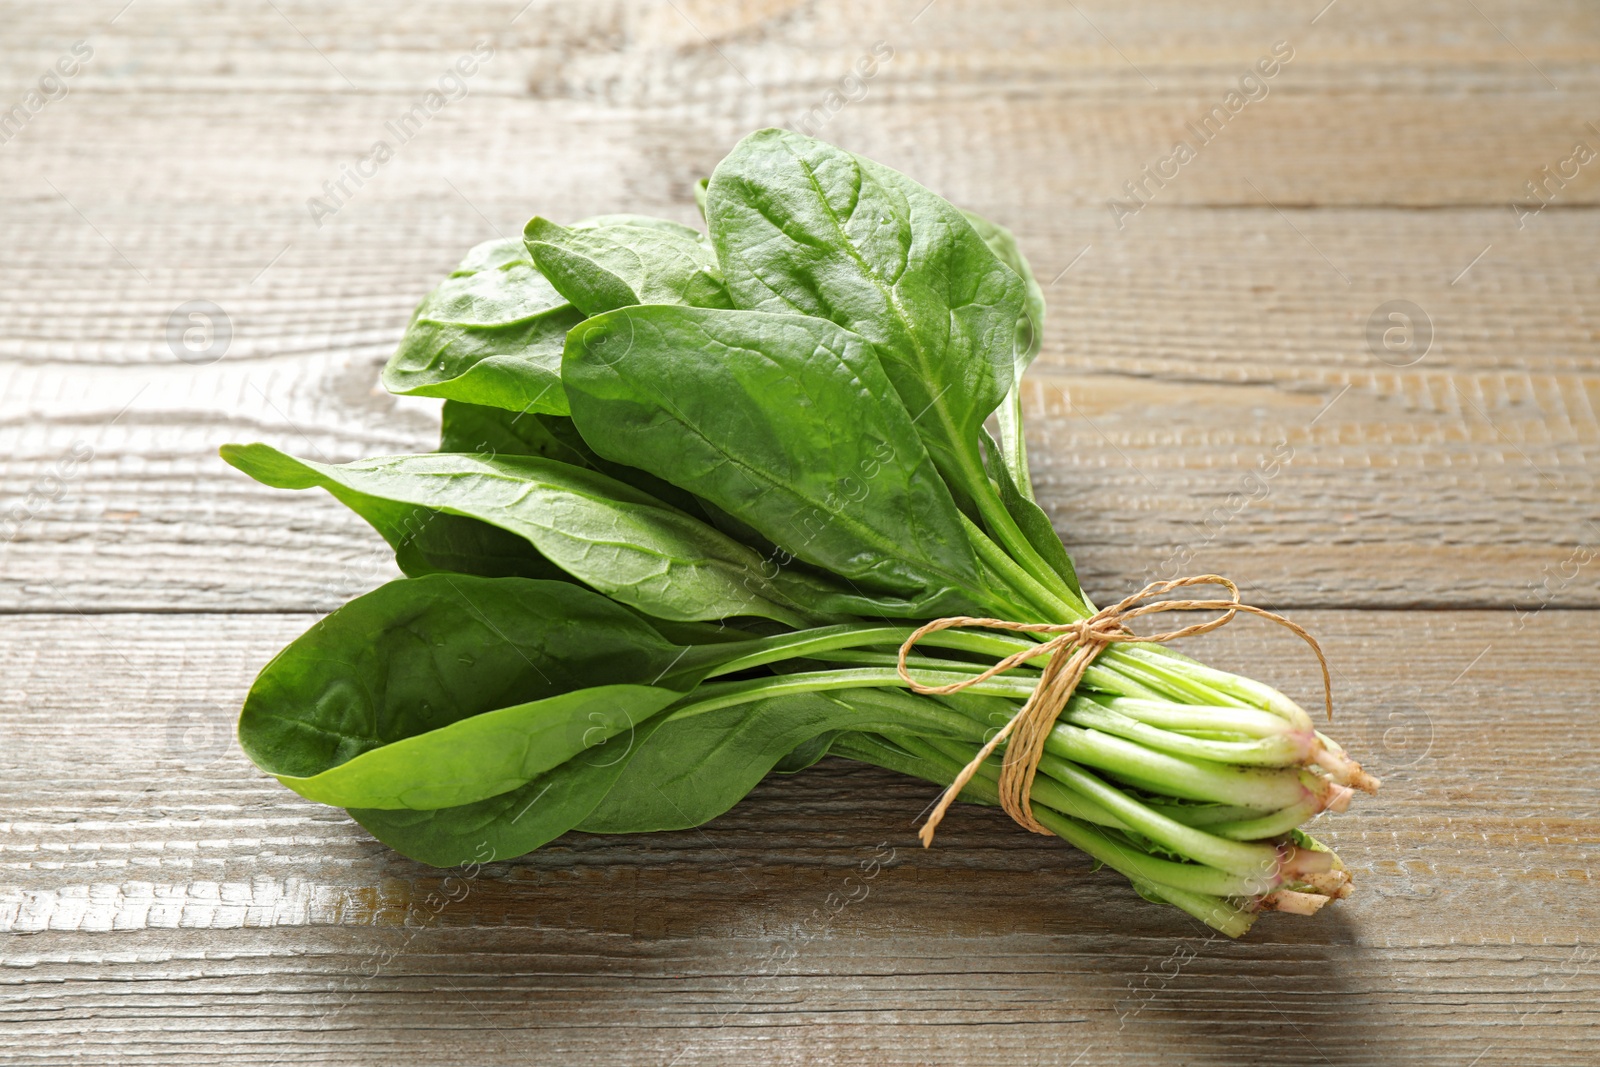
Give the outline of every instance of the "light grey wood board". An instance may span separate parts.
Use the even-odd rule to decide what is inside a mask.
[[[1599,26],[1588,5],[1557,2],[1482,5],[1478,11],[1433,3],[1345,0],[1325,12],[1321,5],[1182,3],[1049,5],[962,0],[893,0],[879,4],[770,2],[539,2],[255,5],[243,0],[200,7],[180,0],[139,0],[138,9],[6,4],[18,41],[0,69],[20,83],[48,65],[77,38],[91,41],[97,53],[77,82],[78,92],[117,90],[219,92],[272,89],[322,93],[403,92],[433,79],[454,56],[486,38],[518,62],[491,67],[478,85],[550,98],[599,97],[637,103],[674,103],[687,96],[732,98],[835,85],[861,52],[880,39],[897,47],[898,79],[931,91],[984,91],[995,95],[1071,90],[1085,95],[1155,97],[1224,89],[1279,40],[1293,44],[1296,56],[1275,88],[1280,93],[1348,94],[1367,90],[1538,94],[1553,99],[1591,87]]]
[[[984,0],[389,3],[0,3],[0,117],[78,40],[95,49],[81,74],[0,150],[0,832],[0,1002],[5,1062],[1043,1063],[1591,1063],[1598,986],[1594,694],[1596,575],[1597,167],[1554,181],[1578,141],[1600,146],[1600,13],[1582,3],[1041,4]],[[394,573],[376,536],[326,497],[264,491],[219,464],[216,444],[249,438],[332,459],[429,447],[436,405],[386,398],[375,377],[415,302],[474,241],[515,232],[534,211],[564,220],[623,207],[694,221],[690,187],[749,128],[802,121],[1014,229],[1048,286],[1052,317],[1026,396],[1040,497],[1102,600],[1156,575],[1218,569],[1312,625],[1330,647],[1341,705],[1334,731],[1387,780],[1383,794],[1323,823],[1360,876],[1357,895],[1310,922],[1269,915],[1244,942],[1226,943],[991,811],[959,810],[931,853],[909,847],[929,788],[840,760],[770,783],[702,831],[620,838],[572,835],[529,859],[492,866],[434,914],[449,883],[263,777],[233,746],[231,721],[253,670],[324,610]],[[319,229],[307,207],[478,41],[496,49],[466,87]],[[1291,639],[1244,622],[1190,650],[1315,698],[1314,668]],[[1295,57],[1164,185],[1143,178],[1279,39]],[[170,315],[192,299],[220,304],[233,337],[219,363],[186,366],[167,342]],[[1432,336],[1426,351],[1375,351],[1368,324],[1392,300],[1414,302]],[[881,842],[898,850],[859,901],[828,914]],[[893,52],[859,88],[842,79],[878,41]],[[1545,208],[1529,215],[1528,181],[1544,181]]]
[[[1543,183],[1543,215],[1594,207],[1600,192],[1600,160],[1572,160],[1579,141],[1600,152],[1598,91],[1513,97],[1272,96],[1233,117],[1223,132],[1207,141],[1190,129],[1230,90],[1227,74],[1204,96],[1155,101],[1065,93],[1017,98],[930,91],[906,98],[889,90],[892,64],[883,72],[884,88],[841,110],[814,132],[895,167],[977,211],[1013,204],[1028,216],[1088,206],[1111,231],[1121,232],[1107,202],[1114,198],[1139,206],[1125,183],[1141,183],[1141,198],[1162,206],[1492,208],[1516,229],[1515,201],[1538,206],[1526,183]],[[795,126],[827,88],[809,87],[759,102],[732,91],[650,107],[478,93],[442,109],[414,134],[393,127],[430,89],[426,79],[410,94],[221,93],[90,93],[71,95],[41,112],[0,154],[7,181],[4,201],[71,201],[115,240],[131,227],[91,208],[107,199],[131,205],[193,200],[266,206],[308,235],[318,229],[306,201],[315,196],[340,209],[321,221],[324,233],[370,205],[406,197],[404,173],[430,177],[435,192],[452,196],[446,176],[470,199],[517,196],[532,212],[568,196],[609,194],[621,184],[634,211],[687,200],[683,188],[708,172],[740,136],[766,125]],[[383,141],[391,153],[334,200],[325,188]],[[1179,140],[1194,149],[1194,160],[1159,168],[1165,179],[1150,179],[1142,169],[1170,156]],[[147,165],[125,173],[116,164],[132,155]]]
[[[1050,285],[1052,320],[1028,396],[1042,499],[1100,597],[1182,565],[1237,573],[1259,598],[1282,604],[1597,604],[1592,576],[1548,577],[1594,542],[1594,342],[1599,289],[1590,168],[1552,194],[1552,206],[1520,222],[1508,207],[1521,182],[1586,132],[1586,93],[1522,85],[1546,66],[1565,80],[1596,47],[1591,12],[1559,5],[1464,20],[1427,4],[1392,10],[1376,25],[1356,3],[1318,18],[1291,73],[1385,68],[1418,92],[1362,95],[1366,80],[1283,82],[1120,229],[1103,205],[1288,14],[1277,7],[1052,11],[953,4],[917,20],[899,55],[825,131],[1013,227]],[[398,411],[371,387],[414,302],[473,241],[515,230],[535,210],[563,219],[626,206],[692,220],[689,187],[740,133],[826,91],[817,77],[914,12],[763,4],[671,11],[659,5],[532,6],[466,99],[447,109],[320,229],[305,208],[428,82],[441,53],[516,15],[513,5],[217,9],[148,3],[106,27],[105,62],[5,148],[8,257],[0,267],[3,501],[28,515],[0,564],[0,609],[272,610],[326,607],[388,573],[369,533],[334,507],[248,489],[210,455],[221,440],[252,437],[338,458],[428,446],[432,430],[420,409]],[[175,308],[197,298],[219,302],[233,336],[222,365],[194,369],[177,361],[167,336]],[[1419,304],[1433,340],[1418,364],[1371,350],[1369,321],[1395,298]],[[46,52],[78,22],[78,12],[23,8],[17,18]],[[1282,441],[1295,461],[1243,510],[1231,496]],[[78,440],[96,448],[58,501],[31,504]],[[761,56],[754,90],[719,53]],[[1146,62],[1159,64],[1155,86],[1125,87]],[[354,89],[334,70],[344,58],[360,65]],[[1129,57],[1106,45],[1125,35],[1141,43]],[[167,32],[198,17],[190,38]]]
[[[1600,602],[1592,567],[1550,578],[1600,539],[1593,462],[1599,434],[1593,349],[1600,267],[1588,212],[1487,256],[1453,286],[1446,269],[1513,228],[1495,212],[1301,212],[1294,227],[1269,210],[1152,211],[1125,240],[1094,246],[1094,219],[1082,211],[1058,216],[1023,236],[1039,263],[1067,263],[1088,244],[1092,250],[1052,287],[1046,347],[1025,392],[1038,493],[1097,596],[1112,597],[1148,577],[1209,568],[1236,575],[1259,597],[1278,604],[1591,606]],[[389,573],[378,539],[329,500],[260,490],[214,457],[221,442],[263,439],[308,457],[339,459],[432,447],[436,403],[389,399],[375,382],[413,304],[462,249],[494,231],[457,199],[420,233],[396,207],[342,231],[341,267],[287,256],[252,286],[242,270],[218,271],[229,283],[194,289],[197,273],[147,286],[128,272],[97,272],[59,299],[37,271],[19,271],[14,307],[39,309],[0,340],[0,503],[24,514],[0,562],[0,599],[8,610],[324,610]],[[194,366],[177,359],[165,336],[172,309],[197,296],[221,302],[235,335],[220,363]],[[1397,293],[1424,306],[1434,337],[1417,361],[1368,348],[1367,319]],[[44,248],[54,227],[67,225],[80,253],[115,259],[87,225],[55,208],[35,221],[21,247]],[[94,451],[61,485],[52,480],[76,446]],[[1359,293],[1318,259],[1317,247],[1339,257]],[[1384,257],[1386,235],[1399,232],[1402,252]]]
[[[315,616],[14,616],[0,651],[0,929],[0,1002],[19,1064],[102,1057],[182,1063],[226,1054],[266,1064],[279,1055],[335,1057],[588,1056],[621,1063],[743,1061],[948,1062],[953,1048],[971,1062],[1134,1063],[1178,1041],[1192,1063],[1280,1062],[1284,1055],[1366,1064],[1455,1062],[1499,1045],[1483,1062],[1582,1064],[1600,966],[1591,938],[1600,750],[1579,724],[1593,700],[1586,666],[1600,649],[1591,613],[1548,610],[1510,634],[1503,612],[1297,612],[1328,646],[1340,705],[1332,732],[1386,779],[1384,791],[1317,825],[1358,873],[1357,895],[1311,920],[1269,915],[1243,942],[1225,943],[1177,912],[1148,905],[1065,846],[1022,833],[995,811],[959,808],[930,852],[914,847],[913,824],[932,788],[836,759],[794,778],[774,780],[703,830],[640,836],[571,835],[527,858],[470,873],[433,871],[389,853],[340,813],[303,801],[253,769],[232,744],[228,725],[252,671]],[[1216,664],[1264,676],[1310,704],[1316,668],[1292,642],[1244,622],[1187,647]]]

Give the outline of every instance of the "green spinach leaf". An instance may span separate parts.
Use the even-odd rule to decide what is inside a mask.
[[[683,653],[630,611],[572,583],[440,574],[393,581],[352,601],[324,618],[280,653],[256,678],[239,719],[241,744],[254,761],[273,774],[307,779],[392,742],[434,731],[476,715],[600,684],[652,682],[673,671]]]
[[[1025,287],[1024,311],[1017,323],[1014,352],[1015,373],[1010,389],[994,413],[999,427],[1000,455],[1011,476],[1016,490],[1030,501],[1034,499],[1023,433],[1020,390],[1023,374],[1041,350],[1046,308],[1042,289],[1010,230],[989,221],[971,212],[962,212],[995,255],[1021,278]],[[1013,512],[1026,533],[1025,521]]]
[[[584,317],[539,274],[525,248],[515,241],[496,240],[474,248],[459,268],[425,299],[414,314],[399,347],[384,369],[384,387],[401,394],[451,398],[518,411],[540,411],[564,414],[567,409],[559,378],[559,359],[566,332]]]
[[[631,731],[565,763],[515,789],[471,804],[433,810],[350,809],[350,815],[381,841],[410,858],[442,868],[511,858],[531,852],[574,828],[595,809],[665,717],[657,715]]]
[[[596,470],[694,516],[709,518],[702,503],[695,496],[641,470],[609,461],[593,453],[568,416],[520,412],[445,401],[440,452],[467,452],[491,455],[533,455]],[[716,525],[738,541],[740,537],[716,521]]]
[[[601,454],[657,475],[733,513],[790,554],[873,591],[905,596],[948,593],[952,598],[981,587],[975,559],[954,503],[868,344],[827,320],[801,316],[665,306],[624,308],[595,318],[570,335],[562,368],[578,428]]]
[[[1014,384],[1014,334],[1025,303],[1023,282],[996,257],[960,211],[907,176],[824,143],[782,130],[766,129],[744,138],[713,172],[707,194],[707,219],[729,291],[738,307],[827,318],[871,341],[934,461],[963,503],[988,492],[978,445],[978,429]]]
[[[816,738],[843,730],[915,729],[920,733],[982,741],[984,729],[949,715],[948,733],[930,725],[930,715],[915,712],[926,699],[890,694],[880,700],[869,690],[844,694],[811,693],[773,697],[701,714],[668,713],[599,806],[576,829],[593,832],[625,833],[686,828],[701,825],[735,805],[769,772],[799,747]]]
[[[535,550],[527,540],[499,527],[465,516],[393,502],[346,492],[339,498],[382,532],[393,547],[398,568],[409,577],[438,573],[454,573],[485,577],[516,577],[570,581],[570,576]],[[403,509],[402,524],[392,530],[394,537],[375,521],[377,510]]]
[[[569,581],[568,574],[540,554],[528,540],[511,532],[467,516],[447,512],[414,500],[402,500],[366,493],[331,480],[324,484],[330,494],[366,520],[392,547],[399,570],[412,577],[441,572],[461,573],[487,577],[520,577]],[[302,475],[297,461],[251,447],[228,446],[222,451],[225,459],[261,480],[282,487],[281,479],[295,480]]]
[[[523,412],[447,399],[442,409],[440,452],[457,452],[495,455],[530,455],[588,467],[592,453],[582,441],[569,417],[535,412]]]
[[[530,221],[524,231],[525,244],[535,263],[556,288],[587,316],[634,304],[683,304],[706,307],[730,307],[731,303],[721,278],[714,250],[701,233],[675,223],[632,216],[604,216],[565,228],[539,216]]]
[[[634,729],[683,695],[678,690],[646,685],[597,685],[471,716],[425,733],[397,739],[309,777],[278,775],[281,782],[306,798],[341,807],[426,810],[470,804],[512,790],[587,750]]]
[[[224,459],[263,483],[280,488],[304,489],[318,486],[478,519],[527,539],[542,556],[579,581],[649,615],[669,620],[700,621],[755,614],[791,625],[803,625],[811,616],[790,602],[763,576],[761,557],[710,526],[639,491],[594,471],[537,457],[441,453],[377,458],[344,465],[327,465],[293,458],[263,444],[223,447]]]

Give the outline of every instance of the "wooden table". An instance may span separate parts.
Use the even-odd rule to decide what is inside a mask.
[[[21,101],[59,59],[72,68],[0,153],[0,931],[0,1059],[8,1063],[1179,1064],[1592,1064],[1600,1061],[1600,747],[1595,709],[1599,649],[1600,161],[1574,162],[1600,148],[1600,8],[1572,3],[1166,3],[665,1],[393,4],[170,0],[46,4],[5,2],[0,109]],[[252,768],[233,742],[230,721],[255,670],[324,611],[395,573],[377,538],[328,497],[264,490],[217,460],[218,443],[256,439],[335,460],[432,447],[437,404],[391,399],[375,382],[412,306],[467,247],[540,213],[562,220],[621,209],[694,220],[692,185],[748,129],[801,122],[1014,229],[1048,287],[1052,318],[1027,397],[1039,493],[1100,600],[1158,574],[1218,570],[1321,635],[1334,662],[1339,735],[1386,784],[1324,826],[1360,878],[1356,896],[1310,920],[1272,915],[1231,943],[991,811],[959,810],[926,853],[912,835],[929,788],[841,760],[763,787],[703,830],[636,837],[576,836],[457,884],[378,845],[341,813],[300,800]],[[1191,649],[1314,699],[1314,667],[1290,636],[1243,622]],[[494,51],[436,110],[412,110],[479,41]],[[884,860],[865,899],[836,910],[842,885],[874,856]],[[371,175],[314,211],[348,167]],[[846,80],[878,48],[874,77]]]

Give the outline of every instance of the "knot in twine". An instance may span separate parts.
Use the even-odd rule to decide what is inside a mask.
[[[1057,719],[1095,659],[1112,643],[1162,643],[1209,632],[1229,623],[1242,611],[1279,623],[1306,641],[1315,653],[1321,666],[1328,717],[1332,717],[1331,682],[1327,662],[1318,642],[1301,626],[1278,614],[1241,602],[1237,585],[1218,575],[1202,575],[1150,583],[1139,591],[1083,620],[1067,623],[1030,623],[963,616],[944,617],[920,627],[900,646],[897,673],[915,693],[944,696],[973,686],[1040,656],[1049,656],[1040,680],[1018,713],[986,744],[945,791],[918,835],[927,848],[946,811],[985,761],[1004,742],[1008,742],[999,777],[998,790],[1001,806],[1017,823],[1038,834],[1052,834],[1032,816],[1030,793],[1047,739]],[[907,657],[921,638],[938,631],[966,626],[1055,635],[1037,646],[1009,656],[977,675],[951,684],[931,686],[916,682],[907,669]],[[1215,610],[1223,613],[1215,618],[1162,633],[1139,635],[1127,629],[1126,622],[1139,616],[1179,610]],[[1228,589],[1229,599],[1149,601],[1174,589],[1197,585],[1217,585]]]

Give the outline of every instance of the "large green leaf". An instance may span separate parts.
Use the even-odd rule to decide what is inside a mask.
[[[441,571],[490,577],[518,577],[565,580],[568,574],[542,556],[526,538],[476,519],[444,511],[413,500],[401,500],[359,491],[331,480],[323,484],[331,494],[370,523],[394,550],[396,563],[404,574],[414,577]],[[281,485],[273,478],[298,477],[297,461],[281,459],[256,449],[227,446],[222,453],[226,459],[269,484]]]
[[[1021,375],[1041,351],[1046,309],[1043,291],[1026,257],[1022,252],[1012,231],[969,211],[962,211],[963,215],[994,254],[1021,279],[1024,285],[1024,306],[1016,325],[1013,356],[1016,379],[1020,380]]]
[[[693,621],[753,614],[796,626],[806,621],[806,610],[789,602],[763,573],[764,562],[757,554],[704,523],[604,474],[543,458],[442,453],[374,458],[343,465],[326,465],[290,457],[263,444],[223,446],[222,457],[259,481],[280,488],[324,487],[347,502],[373,498],[477,519],[528,540],[542,557],[579,581],[647,614],[668,620]]]
[[[333,611],[280,653],[256,678],[240,718],[240,744],[256,763],[273,774],[307,779],[374,749],[446,727],[472,716],[600,684],[655,682],[677,667],[683,653],[630,611],[572,583],[440,574],[393,581]]]
[[[995,255],[1021,278],[1025,287],[1024,311],[1017,323],[1014,352],[1014,379],[1005,398],[995,411],[999,429],[1000,455],[1012,478],[1016,490],[1030,502],[1034,499],[1022,425],[1020,388],[1023,374],[1041,350],[1046,308],[1042,289],[1011,231],[970,212],[963,211],[965,216]],[[1013,516],[1027,532],[1025,520],[1013,511]]]
[[[855,724],[862,729],[917,730],[925,735],[982,740],[984,728],[954,714],[943,714],[924,699],[862,689],[842,699],[814,694],[769,698],[697,715],[658,715],[595,746],[514,790],[470,804],[435,810],[352,809],[351,814],[380,840],[413,859],[443,867],[511,858],[530,852],[573,828],[594,832],[628,832],[696,826],[727,810],[799,745]]]
[[[567,228],[537,216],[525,226],[525,245],[540,270],[569,301],[588,316],[634,304],[682,304],[705,307],[731,307],[714,251],[704,236],[691,228],[670,222],[634,216],[601,216]]]
[[[534,455],[596,470],[696,517],[706,517],[701,503],[693,495],[639,469],[608,461],[597,455],[583,439],[570,417],[530,412],[516,412],[446,400],[443,411],[440,452],[467,452],[491,455]],[[738,540],[738,536],[724,527],[724,532]]]
[[[915,730],[922,734],[983,741],[984,728],[954,713],[947,713],[925,698],[860,690],[836,695],[813,693],[773,697],[702,714],[669,713],[594,812],[577,829],[611,834],[677,829],[700,825],[728,810],[797,748],[812,740],[840,730]]]
[[[646,685],[600,685],[477,714],[431,731],[393,741],[310,777],[278,775],[280,782],[309,799],[337,806],[388,809],[433,809],[473,803],[511,790],[589,749],[637,727],[682,695],[678,690]]]
[[[584,317],[539,272],[519,241],[495,240],[475,247],[455,272],[423,300],[383,373],[383,385],[394,393],[451,398],[518,411],[567,412],[559,377],[559,360],[565,333]]]
[[[538,456],[580,466],[589,466],[592,453],[582,441],[569,417],[535,412],[522,412],[452,400],[446,400],[442,408],[440,452],[462,452],[491,455],[525,455]]]
[[[465,516],[388,501],[346,492],[338,498],[377,527],[376,511],[403,508],[407,525],[398,526],[398,538],[386,536],[393,548],[397,567],[408,576],[414,577],[437,573],[453,573],[487,577],[518,577],[570,581],[569,575],[534,549],[527,540],[499,527]]]
[[[978,446],[978,430],[1014,382],[1014,337],[1024,305],[1024,283],[994,255],[960,210],[902,174],[825,143],[786,131],[769,129],[746,136],[713,172],[707,195],[707,220],[730,294],[738,308],[792,312],[829,319],[872,342],[936,464],[963,498],[976,498],[988,491]]]
[[[570,336],[562,368],[577,427],[603,456],[653,473],[736,515],[785,551],[870,591],[912,596],[980,589],[977,566],[957,509],[871,349],[855,335],[823,319],[753,312],[646,305],[622,309],[592,319]]]
[[[486,863],[496,859],[509,859],[531,852],[575,827],[595,809],[665,717],[657,716],[509,792],[466,805],[433,810],[350,809],[350,814],[375,837],[410,858],[439,867]]]

